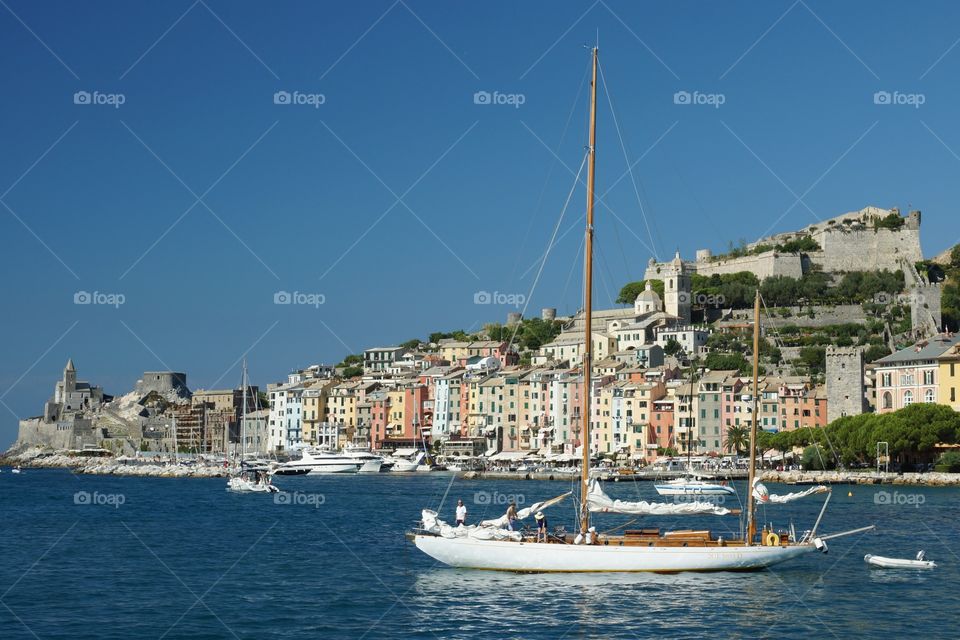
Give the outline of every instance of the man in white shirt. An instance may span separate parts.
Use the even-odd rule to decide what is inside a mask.
[[[465,525],[465,521],[467,513],[467,510],[462,500],[458,500],[456,511],[456,525],[458,526]]]

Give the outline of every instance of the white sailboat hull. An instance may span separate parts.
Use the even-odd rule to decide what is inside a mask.
[[[543,543],[448,538],[432,535],[416,534],[413,541],[420,550],[437,560],[452,567],[521,572],[656,572],[709,571],[742,571],[763,569],[816,550],[812,544],[786,546],[666,547],[547,544]]]

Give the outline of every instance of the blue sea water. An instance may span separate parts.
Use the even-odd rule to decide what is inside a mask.
[[[441,474],[277,478],[277,484],[288,491],[278,503],[273,496],[231,494],[222,479],[160,479],[77,476],[62,470],[26,470],[18,476],[2,470],[0,484],[0,638],[251,638],[262,639],[345,638],[872,638],[917,635],[928,638],[956,638],[960,597],[960,525],[957,518],[960,489],[836,486],[821,532],[826,533],[877,523],[877,532],[833,540],[829,555],[813,554],[769,570],[746,574],[525,575],[449,569],[435,563],[403,538],[423,507],[436,508],[445,496],[442,515],[451,521],[457,497],[467,503],[470,520],[501,515],[511,496],[526,504],[562,493],[569,485],[559,482],[464,480]],[[864,553],[911,557],[921,548],[941,566],[928,572],[869,569],[863,560]],[[806,529],[814,522],[822,500],[816,498],[763,511],[761,518]],[[652,484],[628,482],[605,485],[614,497],[654,499]],[[654,526],[709,526],[734,532],[736,517],[657,522]],[[573,525],[573,503],[551,508],[551,525]],[[601,530],[627,521],[610,515],[598,523]]]

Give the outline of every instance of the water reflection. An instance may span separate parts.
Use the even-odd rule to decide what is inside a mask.
[[[437,568],[420,574],[406,601],[431,620],[440,622],[431,630],[441,636],[463,634],[499,626],[505,635],[527,636],[530,626],[551,630],[567,637],[630,637],[660,635],[675,637],[696,637],[702,634],[703,625],[751,627],[761,632],[778,622],[770,613],[771,606],[795,604],[799,594],[784,588],[782,576],[771,572],[661,575],[657,574],[519,574]],[[796,592],[808,591],[817,575],[809,572],[797,572],[787,578],[794,581]]]

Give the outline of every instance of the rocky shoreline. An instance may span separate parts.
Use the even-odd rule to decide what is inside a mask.
[[[142,477],[199,478],[226,477],[230,470],[222,465],[194,463],[190,464],[154,463],[142,461],[135,462],[120,460],[112,456],[91,457],[31,449],[20,453],[10,453],[0,458],[0,466],[19,466],[23,468],[64,468],[78,474]],[[960,473],[929,472],[925,473],[878,473],[870,471],[780,471],[763,470],[758,474],[763,482],[796,485],[833,484],[939,486],[960,486]],[[467,471],[457,473],[458,477],[467,480],[536,480],[573,482],[579,477],[579,473],[551,471],[545,472]],[[606,481],[652,481],[670,476],[662,473],[639,471],[631,474],[607,473],[601,477]],[[732,473],[729,478],[718,474],[719,479],[743,479],[744,473]]]
[[[104,475],[142,477],[191,478],[203,478],[224,477],[228,475],[228,469],[221,466],[196,464],[146,463],[142,462],[132,463],[120,461],[113,457],[87,457],[58,453],[40,452],[33,450],[22,453],[3,456],[0,460],[0,465],[39,469],[48,468],[61,468],[68,469],[77,474]]]

